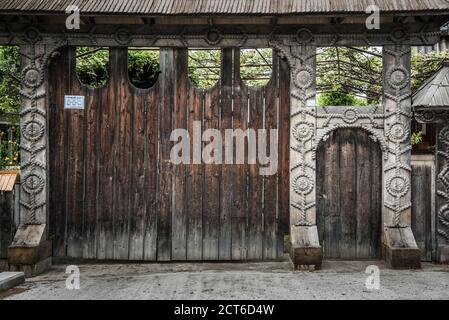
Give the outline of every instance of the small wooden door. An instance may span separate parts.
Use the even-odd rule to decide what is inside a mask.
[[[317,214],[317,222],[324,258],[331,259],[379,259],[381,254],[382,163],[382,153],[378,144],[369,138],[369,134],[360,129],[339,129],[330,133],[329,139],[320,146],[317,155],[317,197],[318,201]]]

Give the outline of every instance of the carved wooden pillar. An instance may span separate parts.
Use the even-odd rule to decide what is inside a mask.
[[[280,55],[286,57],[289,63],[291,71],[291,114],[290,137],[290,257],[295,267],[302,265],[314,265],[319,269],[321,265],[322,255],[316,223],[316,168],[314,148],[316,135],[316,48],[312,43],[313,37],[307,30],[300,30],[297,34],[297,44],[282,46],[274,46],[280,51]]]
[[[388,45],[384,47],[383,57],[384,79],[383,77],[384,91],[385,119],[385,136],[389,152],[388,158],[384,164],[384,189],[383,193],[384,203],[383,221],[384,225],[384,253],[388,264],[394,268],[420,268],[420,252],[418,248],[411,229],[411,144],[410,140],[411,110],[411,89],[410,85],[411,53],[410,46],[402,43],[402,39],[398,37],[395,45]],[[400,35],[405,37],[405,33]]]
[[[25,272],[28,276],[41,272],[51,264],[51,243],[47,239],[48,209],[48,172],[47,159],[48,155],[47,96],[48,91],[47,84],[47,66],[57,49],[62,45],[37,45],[40,39],[38,31],[30,29],[25,32],[25,41],[29,43],[21,46],[20,51],[22,59],[21,64],[21,84],[22,108],[20,113],[21,135],[21,222],[8,253],[8,259],[11,270],[20,270]]]
[[[448,123],[449,115],[445,121],[438,125],[437,140],[438,138],[437,151],[437,170],[438,174],[437,179],[437,216],[436,220],[437,238],[437,261],[443,263],[449,263],[449,127]]]

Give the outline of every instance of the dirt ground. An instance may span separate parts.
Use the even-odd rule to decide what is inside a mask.
[[[422,270],[387,270],[382,262],[347,262],[325,261],[321,271],[292,271],[289,262],[242,263],[178,263],[156,264],[78,264],[80,272],[80,290],[70,290],[66,289],[66,265],[54,265],[50,271],[42,275],[29,279],[22,285],[0,295],[0,299],[114,299],[258,299],[274,300],[295,299],[449,299],[449,266],[429,264],[423,264]],[[380,271],[380,289],[367,289],[366,282],[368,275],[365,268],[370,265],[377,265]]]

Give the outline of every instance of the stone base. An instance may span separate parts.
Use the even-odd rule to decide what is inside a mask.
[[[2,292],[8,290],[25,282],[25,276],[23,272],[4,272],[0,273],[0,292]]]
[[[383,246],[383,254],[387,264],[390,268],[397,269],[417,269],[421,268],[421,252],[417,245],[410,227],[386,227],[384,234],[385,234]]]
[[[302,265],[314,265],[316,269],[320,269],[322,262],[322,250],[319,244],[317,226],[292,226],[291,229],[290,257],[290,258],[295,269]]]
[[[436,261],[439,263],[445,264],[449,264],[449,245],[441,245],[443,246],[438,246],[437,250],[437,254]]]
[[[52,242],[44,239],[45,225],[21,225],[17,231],[13,243],[8,249],[8,255],[9,271],[20,271],[25,273],[26,277],[31,277],[39,274],[43,272],[51,266],[52,246]]]
[[[28,278],[36,276],[43,273],[49,269],[51,267],[52,263],[52,258],[50,257],[33,264],[12,264],[9,266],[9,270],[12,271],[18,272],[22,272],[24,273],[26,278]]]

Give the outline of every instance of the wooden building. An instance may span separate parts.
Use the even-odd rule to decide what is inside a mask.
[[[449,20],[448,1],[334,0],[198,0],[69,0],[45,1],[0,0],[0,44],[20,45],[22,58],[21,165],[21,208],[26,221],[21,224],[9,249],[10,268],[35,273],[49,265],[52,257],[147,261],[272,260],[283,258],[285,238],[289,243],[289,255],[294,265],[321,265],[322,258],[357,259],[385,259],[393,268],[415,268],[420,266],[420,252],[411,228],[411,166],[410,125],[412,117],[412,93],[410,87],[410,46],[430,46],[440,41],[440,27]],[[383,104],[379,106],[345,108],[337,106],[325,109],[316,107],[316,48],[329,46],[383,46]],[[270,176],[259,175],[260,164],[172,164],[170,158],[172,129],[183,128],[192,133],[194,121],[201,121],[202,129],[278,129],[278,172]],[[105,86],[94,89],[82,85],[74,75],[76,46],[110,47],[110,78]],[[223,52],[220,80],[209,90],[194,88],[187,75],[187,48],[219,48]],[[127,47],[159,47],[161,72],[156,84],[150,89],[137,89],[129,83],[127,72]],[[241,48],[268,48],[275,51],[272,80],[264,87],[256,89],[242,83],[238,61]],[[66,29],[67,7],[77,5],[81,18],[80,30]],[[367,8],[374,3],[380,11],[379,28],[367,28]],[[64,109],[64,98],[68,95],[85,96],[84,109]],[[447,255],[448,238],[438,237],[440,251]]]

